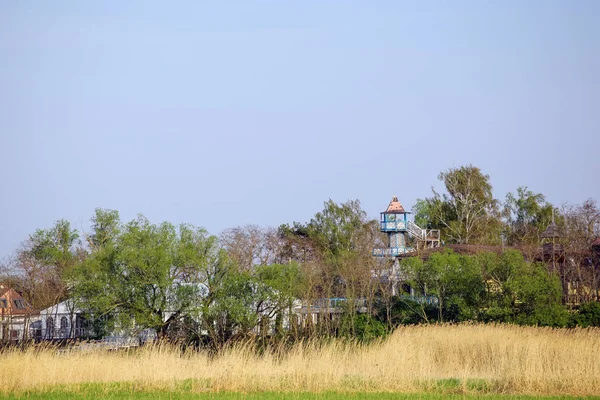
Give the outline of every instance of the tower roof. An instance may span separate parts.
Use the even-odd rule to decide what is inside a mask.
[[[559,229],[555,222],[553,221],[552,221],[547,228],[541,235],[542,238],[559,238],[560,236]]]
[[[397,196],[394,195],[391,201],[388,206],[387,210],[384,212],[389,213],[407,213],[403,207],[398,200]]]

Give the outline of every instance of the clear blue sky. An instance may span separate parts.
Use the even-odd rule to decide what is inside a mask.
[[[0,2],[0,260],[10,254],[34,229],[50,227],[56,219],[66,218],[78,228],[87,228],[95,207],[118,209],[125,221],[142,212],[153,221],[189,222],[206,227],[212,234],[242,224],[276,225],[294,221],[307,221],[330,198],[338,202],[357,197],[371,216],[376,217],[395,193],[406,207],[412,207],[416,198],[429,196],[440,170],[471,163],[490,175],[498,199],[524,184],[558,205],[600,198],[600,1],[321,1],[252,1],[176,2],[126,1],[62,1],[42,2],[7,0]]]

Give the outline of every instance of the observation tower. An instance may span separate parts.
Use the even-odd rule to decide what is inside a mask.
[[[394,195],[386,210],[380,213],[380,231],[387,234],[387,247],[373,249],[372,256],[381,257],[400,257],[406,255],[410,255],[420,248],[431,248],[440,246],[440,230],[436,229],[425,229],[421,228],[407,218],[410,212],[407,212],[398,200],[397,196]]]

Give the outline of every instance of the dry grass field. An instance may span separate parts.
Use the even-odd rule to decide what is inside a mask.
[[[78,385],[125,382],[140,390],[174,390],[185,384],[192,392],[330,392],[410,392],[494,393],[540,395],[564,395],[587,396],[600,394],[600,329],[553,329],[496,325],[432,325],[400,328],[383,342],[364,346],[335,341],[326,345],[302,344],[285,351],[272,350],[259,355],[248,346],[233,347],[212,358],[203,353],[193,352],[182,353],[176,349],[166,346],[149,347],[133,352],[79,351],[59,352],[55,349],[10,350],[1,354],[0,393],[15,394],[31,391],[47,391],[62,385],[75,391]]]

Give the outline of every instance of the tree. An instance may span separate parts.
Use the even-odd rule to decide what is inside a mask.
[[[65,220],[58,220],[51,229],[37,229],[16,253],[16,268],[22,279],[22,287],[26,299],[37,309],[43,309],[64,300],[67,296],[67,286],[65,280],[66,276],[85,255],[79,244],[79,235],[77,231],[71,228],[70,223]]]
[[[363,227],[367,220],[366,212],[362,209],[358,200],[350,200],[339,205],[330,199],[324,203],[324,209],[316,214],[307,225],[307,230],[308,236],[314,238],[322,250],[334,256],[336,256],[346,251],[350,251],[356,249],[356,240],[359,232]]]
[[[316,243],[309,235],[307,225],[302,223],[294,222],[291,226],[288,224],[283,224],[278,227],[277,234],[280,244],[277,249],[277,259],[280,262],[288,262],[295,261],[303,264],[308,262],[317,261],[320,256]]]
[[[248,271],[238,271],[237,267],[228,259],[224,251],[220,249],[218,259],[211,269],[211,273],[207,276],[206,291],[200,300],[201,302],[197,316],[201,322],[201,329],[207,332],[210,340],[210,344],[213,349],[221,349],[225,343],[231,340],[244,338],[260,321],[259,316],[255,309],[256,301],[255,281]]]
[[[414,221],[420,228],[435,229],[440,229],[445,226],[440,222],[441,219],[450,220],[455,219],[455,216],[446,215],[443,219],[436,216],[436,212],[443,205],[436,204],[433,198],[420,199],[419,197],[416,201],[412,209],[414,216]],[[449,212],[451,210],[444,210]]]
[[[230,258],[239,266],[241,270],[252,271],[255,266],[260,265],[266,265],[283,261],[280,257],[280,243],[277,230],[270,228],[265,228],[255,225],[248,225],[229,229],[222,232],[219,239],[221,244],[226,250]]]
[[[562,304],[561,287],[559,278],[555,274],[549,273],[544,265],[540,263],[529,263],[525,261],[522,254],[516,250],[505,250],[501,255],[486,253],[478,255],[478,261],[483,271],[486,282],[486,295],[481,317],[484,321],[513,322],[521,324],[551,326],[563,326],[567,323],[568,315]]]
[[[469,319],[464,317],[464,313],[469,313],[468,309],[477,305],[479,297],[483,289],[483,282],[480,269],[472,260],[470,257],[462,257],[449,250],[432,254],[425,264],[426,273],[425,278],[427,285],[438,300],[438,319],[440,322],[444,320],[444,315],[452,304],[455,307],[453,320]]]
[[[74,306],[85,311],[88,317],[93,317],[94,332],[99,337],[107,334],[109,329],[115,325],[117,312],[121,306],[121,295],[124,289],[121,278],[122,270],[118,257],[122,225],[117,211],[97,208],[91,220],[92,224],[92,232],[84,234],[89,250],[89,256],[68,274],[67,279],[71,288]]]
[[[403,259],[400,263],[400,270],[407,279],[407,282],[413,290],[413,294],[418,297],[411,299],[406,298],[400,299],[393,297],[391,302],[387,302],[387,317],[390,322],[394,319],[392,312],[393,308],[398,308],[402,311],[407,308],[420,317],[425,322],[429,322],[429,317],[427,303],[425,300],[429,294],[428,287],[431,283],[430,270],[426,267],[422,258],[418,257],[411,257]],[[404,304],[401,308],[394,304],[399,301]]]
[[[562,305],[562,289],[560,279],[556,274],[548,273],[545,265],[541,263],[527,263],[525,268],[521,271],[517,278],[513,283],[514,290],[518,300],[516,304],[517,311],[516,322],[522,324],[544,326],[553,326],[564,327],[568,322],[568,312]]]
[[[257,301],[255,306],[257,314],[263,318],[270,319],[275,318],[277,333],[282,334],[283,330],[283,320],[286,313],[291,319],[293,303],[301,294],[304,284],[304,278],[298,263],[292,262],[287,264],[280,264],[262,265],[256,268],[255,276],[256,280]]]
[[[204,229],[188,225],[182,225],[177,228],[170,223],[152,224],[142,215],[122,226],[115,211],[97,210],[93,220],[93,232],[88,237],[92,250],[89,256],[70,277],[77,305],[91,312],[95,318],[106,320],[109,328],[155,329],[159,335],[164,337],[170,325],[199,308],[199,300],[206,289],[211,267],[215,260],[216,237],[208,235]]]
[[[600,290],[600,265],[597,254],[590,252],[592,243],[600,234],[600,211],[594,199],[588,199],[583,204],[571,206],[564,206],[561,211],[561,218],[558,222],[560,229],[561,236],[558,240],[557,252],[564,254],[560,263],[560,271],[563,284],[563,292],[569,296],[568,285],[572,285],[581,288],[588,288],[584,291],[578,290],[577,297],[577,302],[584,302],[597,300],[597,294]]]
[[[507,194],[503,213],[505,217],[507,225],[507,240],[509,245],[517,245],[522,244],[535,245],[539,245],[541,239],[541,235],[551,221],[553,213],[553,207],[551,203],[546,202],[544,195],[540,193],[536,194],[524,187],[518,187],[516,194],[510,193]]]
[[[446,170],[440,173],[438,179],[444,183],[447,194],[441,194],[433,190],[433,197],[417,203],[417,220],[426,226],[430,224],[434,227],[443,227],[443,233],[447,240],[465,244],[474,243],[493,243],[499,241],[500,222],[498,218],[498,202],[493,196],[489,175],[484,175],[480,169],[471,165]]]
[[[425,263],[418,257],[413,257],[403,260],[401,267],[409,282],[418,296],[434,295],[437,299],[438,321],[442,322],[445,318],[455,321],[470,319],[475,315],[484,286],[480,268],[473,258],[461,256],[449,250],[433,253]],[[419,313],[426,322],[428,319],[425,301],[416,302],[420,304]]]
[[[371,272],[375,267],[376,260],[371,256],[372,249],[381,238],[377,223],[368,219],[358,200],[352,200],[339,204],[329,200],[324,203],[324,209],[317,213],[307,224],[295,223],[291,226],[284,225],[279,228],[282,255],[280,260],[294,260],[298,262],[306,283],[301,297],[307,306],[326,299],[342,297],[349,305],[348,312],[357,313],[358,303],[371,313],[376,284],[371,280]],[[334,320],[322,318],[320,323],[314,328],[327,335],[335,331]]]
[[[151,224],[144,216],[140,216],[124,226],[123,232],[119,239],[119,251],[117,258],[120,267],[121,289],[119,295],[120,311],[119,315],[132,319],[136,326],[154,329],[163,337],[170,324],[190,308],[199,294],[196,280],[189,281],[185,278],[193,277],[194,269],[198,264],[192,265],[185,256],[180,257],[178,250],[185,249],[185,242],[180,247],[180,238],[192,233],[187,226],[181,226],[179,238],[174,225],[165,222],[159,225]],[[179,266],[177,261],[183,261]]]
[[[580,237],[584,238],[590,242],[596,237],[600,237],[600,209],[598,209],[596,200],[590,198],[580,205],[566,207],[565,213],[567,218],[567,225],[569,230],[577,233]]]
[[[485,284],[485,295],[481,314],[481,318],[485,321],[506,322],[514,322],[516,311],[515,307],[518,300],[514,283],[522,273],[526,267],[526,263],[522,255],[519,251],[510,249],[505,251],[500,255],[488,252],[477,255],[477,260],[483,273]]]

